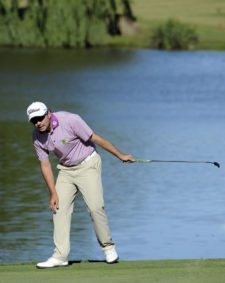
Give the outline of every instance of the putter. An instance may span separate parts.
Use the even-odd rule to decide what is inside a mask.
[[[218,162],[204,161],[189,161],[173,160],[153,160],[139,159],[135,159],[134,163],[135,162],[140,163],[147,163],[158,162],[169,163],[167,162],[174,163],[205,163],[212,164],[217,167],[220,168],[220,164]]]

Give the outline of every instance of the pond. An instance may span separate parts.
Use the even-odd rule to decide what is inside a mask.
[[[95,132],[107,138],[124,153],[131,153],[135,158],[173,160],[199,160],[220,162],[220,169],[210,164],[161,163],[139,164],[124,164],[108,153],[98,148],[103,160],[103,178],[106,208],[113,237],[121,260],[200,258],[223,258],[225,254],[225,180],[224,163],[225,133],[224,129],[225,115],[225,52],[165,52],[149,50],[114,49],[63,50],[0,49],[0,66],[1,104],[0,119],[1,175],[0,186],[1,210],[0,263],[36,261],[43,260],[50,256],[53,247],[51,214],[48,208],[48,192],[39,170],[39,166],[32,146],[31,137],[32,126],[27,122],[26,109],[32,101],[43,101],[54,111],[64,110],[73,112],[82,116]],[[71,234],[71,249],[70,260],[100,260],[104,258],[96,240],[88,213],[80,196],[76,201]],[[52,155],[53,166],[56,167],[57,161]]]

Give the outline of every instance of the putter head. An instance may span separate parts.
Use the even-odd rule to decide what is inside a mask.
[[[217,162],[213,162],[213,164],[219,168],[220,168],[220,164]]]

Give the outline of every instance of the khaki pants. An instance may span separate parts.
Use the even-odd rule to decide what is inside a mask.
[[[55,248],[53,257],[64,261],[67,260],[70,250],[70,235],[71,219],[73,211],[75,197],[79,191],[81,193],[86,204],[93,223],[97,239],[101,247],[106,249],[110,246],[114,245],[111,238],[111,234],[108,226],[108,222],[104,207],[103,190],[101,178],[101,157],[96,153],[94,153],[80,164],[72,167],[67,167],[60,165],[57,166],[59,172],[56,184],[56,189],[59,199],[59,210],[53,215],[54,231],[54,238]]]

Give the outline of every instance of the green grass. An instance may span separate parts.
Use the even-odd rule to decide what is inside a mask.
[[[163,22],[170,18],[175,18],[183,22],[194,26],[199,36],[199,42],[198,49],[210,49],[225,50],[225,0],[146,0],[132,0],[132,8],[135,16],[137,17],[140,32],[134,36],[126,36],[122,39],[118,38],[112,38],[107,40],[108,44],[115,45],[133,46],[137,47],[141,46],[146,48],[149,47],[150,35],[154,26]]]
[[[122,261],[118,264],[108,265],[103,262],[88,262],[74,263],[68,267],[43,270],[35,269],[35,263],[10,265],[0,265],[0,283],[56,283],[63,282],[68,283],[72,282],[87,283],[105,283],[109,282],[124,283],[131,283],[135,282],[144,283],[213,283],[225,283],[225,260],[221,259],[209,259],[207,260],[171,260],[149,261]]]

